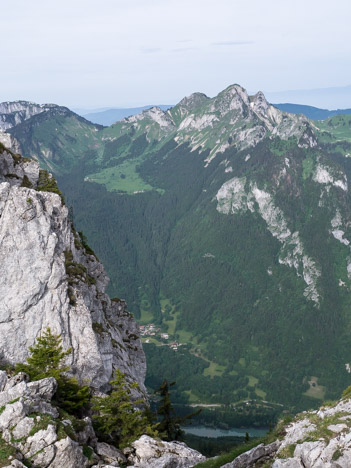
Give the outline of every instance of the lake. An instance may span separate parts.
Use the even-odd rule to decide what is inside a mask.
[[[240,437],[245,437],[247,431],[250,437],[261,437],[267,434],[269,428],[232,428],[227,430],[223,429],[209,427],[201,425],[191,425],[189,426],[183,426],[182,429],[185,433],[187,433],[202,437],[211,437],[211,438],[235,436]]]

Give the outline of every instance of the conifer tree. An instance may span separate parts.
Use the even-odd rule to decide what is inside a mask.
[[[161,420],[156,426],[156,428],[159,432],[162,438],[169,441],[176,440],[180,440],[184,432],[181,428],[179,424],[184,424],[185,422],[201,412],[201,409],[197,411],[183,417],[177,416],[171,402],[169,388],[173,386],[177,382],[167,383],[169,382],[165,379],[159,388],[154,392],[160,394],[161,398],[160,405],[157,411],[157,415],[161,416]]]
[[[59,406],[69,412],[74,413],[80,410],[88,402],[90,394],[90,390],[88,386],[80,386],[77,379],[64,375],[70,368],[62,364],[63,359],[67,356],[71,354],[72,349],[70,347],[67,351],[63,351],[61,335],[53,335],[49,326],[37,340],[34,346],[29,347],[30,355],[27,359],[27,363],[18,363],[15,367],[16,372],[26,372],[32,381],[39,380],[48,377],[53,377],[57,380],[58,388],[54,398]]]
[[[34,346],[28,347],[31,354],[27,359],[27,364],[20,363],[16,365],[16,371],[26,372],[29,376],[31,380],[39,380],[46,377],[55,377],[58,381],[63,373],[69,370],[69,367],[62,366],[61,361],[72,352],[70,347],[67,351],[63,351],[62,344],[62,338],[58,335],[53,335],[50,328],[48,327],[37,340]]]
[[[125,375],[118,368],[115,373],[115,377],[110,383],[112,386],[112,393],[106,397],[94,397],[92,407],[97,413],[93,417],[96,430],[108,436],[119,447],[123,448],[142,435],[147,434],[151,436],[156,436],[157,432],[153,430],[147,417],[144,411],[135,408],[145,402],[140,399],[132,401],[132,389],[138,389],[138,385],[136,382],[129,384],[126,382]]]

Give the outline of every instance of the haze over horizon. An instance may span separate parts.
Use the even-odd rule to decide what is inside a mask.
[[[3,9],[0,21],[3,36],[11,39],[2,42],[1,52],[3,64],[0,101],[27,100],[43,103],[52,102],[73,108],[134,107],[152,104],[175,104],[185,96],[197,91],[213,96],[232,83],[239,83],[252,94],[261,89],[272,103],[293,102],[332,109],[351,107],[351,46],[348,35],[351,4],[348,0],[318,1],[289,0],[283,3],[278,0],[268,0],[264,3],[257,0],[244,4],[236,0],[193,0],[190,4],[184,0],[137,0],[130,2],[119,0],[103,0],[98,4],[92,0],[61,1],[58,5],[39,0],[29,3],[22,0],[14,0]]]

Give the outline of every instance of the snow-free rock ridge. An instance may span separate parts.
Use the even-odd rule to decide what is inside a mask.
[[[296,137],[300,147],[312,147],[317,144],[313,133],[314,125],[306,117],[283,112],[268,103],[261,91],[251,97],[242,86],[236,84],[230,86],[213,98],[208,97],[202,93],[194,93],[184,98],[175,106],[165,112],[156,106],[137,115],[124,119],[119,123],[122,134],[132,128],[138,134],[146,133],[148,141],[172,138],[179,144],[188,143],[192,151],[199,150],[200,153],[209,150],[205,163],[207,167],[217,154],[231,147],[241,150],[252,147],[267,137],[278,137],[285,141],[291,137]]]
[[[16,101],[12,102],[0,102],[0,130],[5,131],[40,113],[45,112],[54,108],[61,108],[55,104],[37,104],[32,102],[24,101]]]

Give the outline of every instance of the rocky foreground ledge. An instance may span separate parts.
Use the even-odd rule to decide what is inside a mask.
[[[57,384],[55,378],[47,378],[33,382],[28,382],[26,374],[21,373],[14,377],[9,378],[6,372],[0,370],[0,467],[11,468],[23,468],[27,467],[44,468],[55,468],[112,467],[127,466],[137,468],[189,468],[206,459],[200,453],[179,442],[164,442],[144,435],[122,451],[104,442],[99,442],[94,431],[90,418],[79,419],[60,412],[51,402],[57,388]]]
[[[349,393],[346,398],[333,404],[323,406],[319,410],[300,413],[288,424],[279,423],[276,432],[278,439],[269,445],[261,444],[247,452],[242,454],[229,463],[221,466],[224,468],[351,468],[351,401]]]

